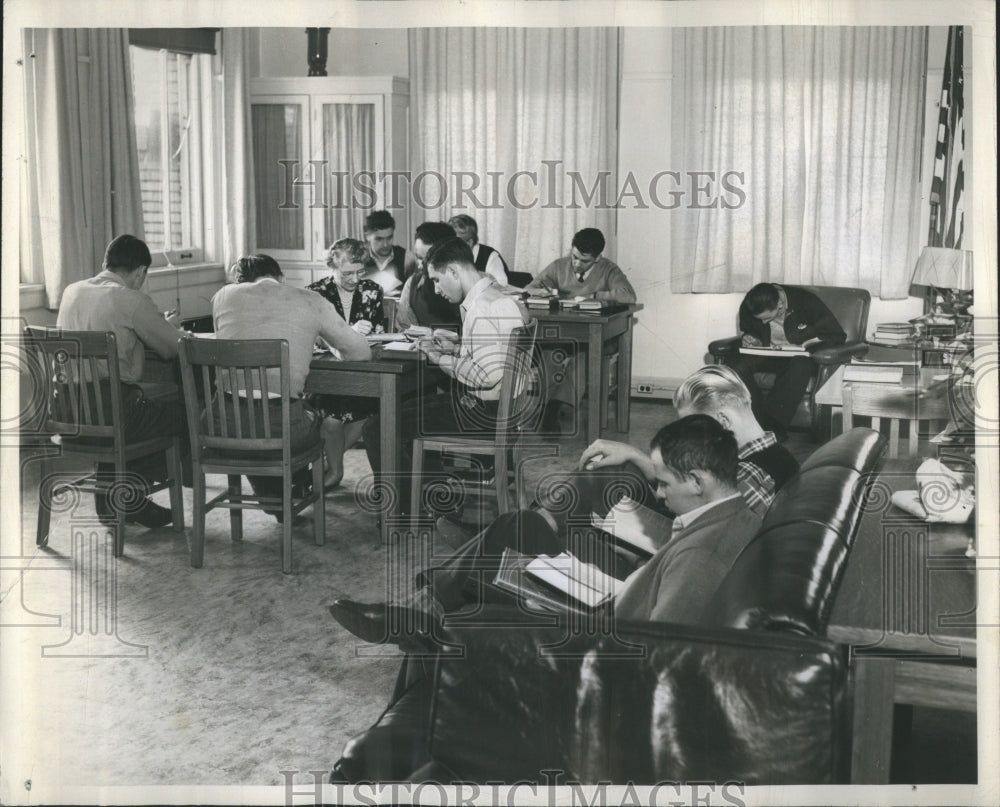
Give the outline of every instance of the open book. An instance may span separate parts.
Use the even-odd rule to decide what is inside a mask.
[[[621,582],[606,574],[594,565],[582,562],[574,556],[565,552],[553,557],[542,555],[535,557],[523,555],[512,549],[505,549],[494,584],[523,597],[525,601],[551,611],[580,610],[594,609],[613,598]]]
[[[739,346],[740,354],[762,356],[775,356],[804,354],[808,352],[805,346],[789,344],[787,345],[765,347],[761,346],[755,347],[751,347]]]
[[[603,519],[595,513],[590,514],[592,525],[611,535],[617,544],[646,559],[656,553],[670,534],[672,523],[669,518],[638,503],[624,495]]]

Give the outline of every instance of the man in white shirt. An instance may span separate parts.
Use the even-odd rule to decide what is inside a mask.
[[[500,254],[495,248],[479,242],[477,221],[472,217],[464,214],[460,214],[452,217],[448,222],[455,231],[456,235],[466,242],[471,247],[475,267],[480,271],[491,277],[501,286],[506,286],[508,282],[508,266]]]
[[[186,433],[183,406],[175,388],[166,395],[150,397],[141,385],[145,364],[145,349],[149,348],[164,360],[175,359],[178,353],[178,340],[186,334],[180,327],[176,312],[166,317],[159,311],[151,298],[142,290],[151,260],[149,249],[143,241],[131,235],[121,235],[112,240],[106,249],[102,271],[94,277],[68,285],[63,294],[56,325],[64,330],[110,331],[115,334],[120,377],[122,384],[123,413],[126,442],[137,442],[165,435]],[[171,510],[147,500],[140,510],[127,516],[127,520],[151,527],[170,524]],[[142,464],[129,465],[129,469],[151,481],[166,479],[166,469],[161,457]],[[105,523],[114,523],[117,517],[104,494],[94,494],[98,514]],[[99,473],[112,473],[113,466],[101,463],[98,469]]]
[[[459,304],[462,323],[461,341],[445,338],[440,334],[419,344],[420,351],[454,381],[449,392],[420,398],[403,405],[401,413],[403,436],[403,469],[410,467],[413,439],[416,435],[469,434],[489,435],[495,433],[498,404],[507,348],[511,332],[526,323],[526,313],[517,301],[502,292],[494,280],[475,268],[469,246],[457,236],[441,241],[426,257],[426,273],[437,294],[453,304]],[[363,430],[365,444],[373,470],[378,474],[380,421],[370,417]],[[408,481],[403,481],[400,501],[409,502]]]
[[[347,323],[328,300],[310,290],[287,285],[281,282],[284,273],[271,256],[259,254],[241,257],[233,267],[236,283],[225,286],[217,292],[212,301],[216,336],[221,339],[285,339],[289,344],[290,416],[292,454],[315,442],[322,420],[304,404],[302,397],[317,336],[339,351],[343,360],[366,360],[372,357],[367,340]],[[256,495],[274,497],[281,496],[281,479],[276,477],[248,477]],[[270,390],[280,390],[280,380],[277,371],[269,371],[268,382]],[[269,407],[273,428],[280,429],[280,407]],[[239,404],[244,422],[251,417],[248,402],[241,396]],[[294,480],[304,490],[309,483],[308,470]],[[281,511],[269,510],[279,519]]]

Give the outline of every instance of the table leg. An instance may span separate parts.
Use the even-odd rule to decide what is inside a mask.
[[[633,318],[629,316],[626,329],[618,338],[618,350],[619,354],[617,372],[617,413],[616,428],[619,433],[628,433],[630,426],[630,403],[632,358]]]
[[[588,354],[587,377],[588,410],[586,432],[588,444],[599,438],[600,434],[601,395],[608,396],[608,379],[604,378],[602,371],[602,354],[603,350],[602,327],[600,323],[596,323],[588,328]]]
[[[400,467],[401,411],[399,392],[396,375],[392,374],[384,374],[380,379],[380,453],[383,478],[393,485],[398,483]],[[398,521],[404,503],[398,489],[394,494],[395,505],[382,512],[381,521],[381,538],[384,544],[388,545],[392,522]]]
[[[895,663],[893,659],[855,656],[853,660],[854,675],[853,724],[853,740],[851,754],[851,783],[856,784],[888,784],[889,778],[892,745],[895,678]]]

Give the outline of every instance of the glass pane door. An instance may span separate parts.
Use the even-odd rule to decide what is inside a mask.
[[[300,102],[284,103],[256,103],[252,104],[252,125],[256,210],[257,248],[280,258],[294,257],[308,259],[307,210],[312,203],[310,186],[298,187],[295,182],[308,181],[311,167],[305,159],[305,104]]]
[[[381,99],[370,101],[324,99],[320,106],[319,122],[322,153],[318,156],[327,170],[327,205],[323,212],[322,238],[325,247],[344,237],[363,239],[363,219],[380,205],[381,194],[377,181],[379,172],[383,170]]]

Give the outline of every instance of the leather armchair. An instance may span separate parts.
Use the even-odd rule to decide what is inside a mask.
[[[482,606],[473,615],[446,621],[441,638],[462,648],[462,653],[437,656],[433,663],[409,660],[409,686],[398,686],[395,699],[374,728],[348,743],[334,772],[335,781],[379,780],[564,783],[694,781],[738,781],[758,785],[835,783],[847,780],[846,658],[843,649],[824,639],[827,622],[868,493],[871,473],[885,448],[885,437],[860,427],[836,438],[809,458],[775,499],[759,532],[737,559],[709,608],[709,621],[701,626],[646,622],[616,622],[613,632],[593,630],[600,622],[574,623],[525,627],[526,614],[511,606]]]
[[[847,287],[819,286],[788,286],[813,293],[827,306],[837,319],[846,334],[846,341],[842,345],[816,350],[811,354],[816,366],[814,375],[808,386],[804,402],[808,408],[811,430],[818,436],[829,433],[829,428],[824,429],[821,414],[815,401],[815,393],[830,377],[840,365],[850,362],[851,357],[867,354],[866,334],[871,295],[867,290]],[[708,349],[714,363],[727,363],[738,354],[741,341],[740,335],[710,342]],[[763,373],[758,375],[758,382],[763,390],[770,389],[774,375]]]

